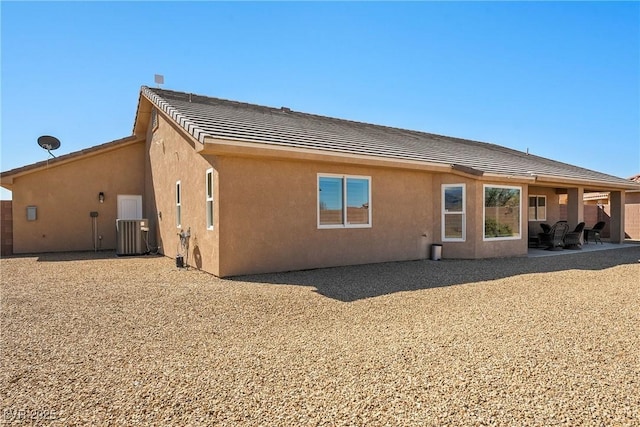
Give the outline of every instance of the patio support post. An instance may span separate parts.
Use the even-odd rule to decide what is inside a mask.
[[[573,229],[579,223],[584,221],[584,203],[583,199],[584,193],[584,187],[578,187],[576,188],[568,188],[567,211],[567,220],[569,224],[571,229]]]
[[[625,238],[625,232],[624,228],[625,220],[625,191],[610,191],[610,222],[609,226],[610,232],[610,241],[613,243],[623,243]]]

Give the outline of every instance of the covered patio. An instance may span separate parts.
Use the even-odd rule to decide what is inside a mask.
[[[622,243],[613,243],[608,239],[602,239],[602,243],[595,243],[591,242],[587,244],[586,243],[581,245],[581,249],[548,250],[543,248],[528,248],[528,257],[531,258],[555,256],[566,255],[580,253],[602,251],[607,251],[635,247],[640,247],[640,241],[636,240],[627,240]]]

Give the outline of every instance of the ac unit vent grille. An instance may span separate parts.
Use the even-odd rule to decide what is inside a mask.
[[[140,255],[145,253],[146,247],[144,243],[142,227],[146,228],[148,222],[146,219],[138,220],[126,220],[118,219],[116,221],[117,237],[117,246],[116,255]]]

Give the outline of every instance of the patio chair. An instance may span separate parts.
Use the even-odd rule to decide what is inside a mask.
[[[589,229],[585,228],[584,231],[585,243],[588,244],[590,234],[591,235],[592,235],[596,243],[596,245],[599,240],[602,245],[603,243],[600,237],[600,234],[606,225],[605,221],[600,221],[595,224],[594,227]]]
[[[549,233],[551,229],[551,227],[550,225],[545,223],[541,223],[540,225],[541,229],[542,227],[543,233]]]
[[[564,238],[564,247],[568,249],[581,249],[583,231],[585,226],[585,222],[580,222],[573,231],[566,234]]]
[[[569,227],[566,221],[558,221],[553,225],[548,233],[540,233],[539,235],[540,245],[545,246],[547,250],[562,250],[565,235],[567,234]]]

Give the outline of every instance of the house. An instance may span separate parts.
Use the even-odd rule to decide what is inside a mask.
[[[302,113],[284,107],[273,108],[142,86],[132,136],[0,174],[0,184],[13,192],[13,253],[103,249],[115,249],[115,221],[131,209],[149,221],[148,245],[171,258],[182,251],[179,233],[189,231],[188,264],[219,276],[223,276],[426,258],[431,244],[442,244],[444,258],[480,258],[527,255],[528,236],[538,234],[540,223],[559,220],[558,194],[568,195],[568,221],[572,227],[583,220],[583,196],[585,192],[610,192],[611,204],[611,242],[623,242],[625,190],[640,189],[638,183],[492,144]]]

